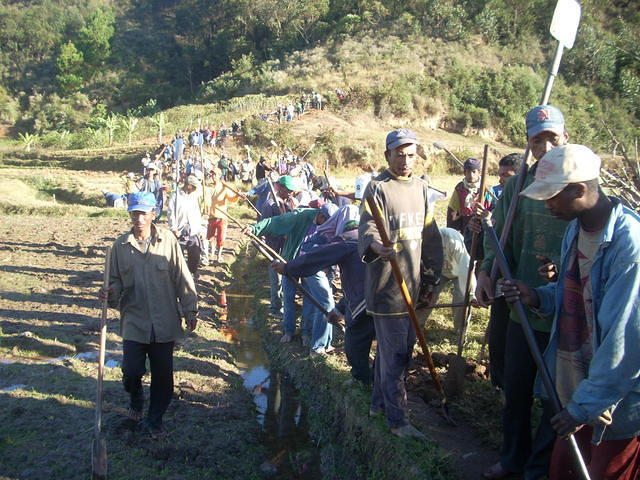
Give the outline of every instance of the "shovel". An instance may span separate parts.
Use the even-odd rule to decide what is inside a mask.
[[[577,0],[558,0],[551,23],[550,30],[551,35],[558,41],[555,51],[553,60],[550,66],[543,93],[539,105],[547,105],[549,100],[554,81],[559,69],[564,49],[572,49],[581,17],[581,6]],[[505,221],[500,237],[500,247],[505,248],[515,217],[519,201],[519,192],[522,190],[532,156],[529,146],[526,147],[521,168],[516,179],[514,194],[508,209]],[[491,284],[495,285],[498,274],[498,263],[494,261],[491,272]]]
[[[471,305],[469,304],[471,280],[474,271],[478,241],[478,233],[473,233],[465,292],[465,298],[464,303],[465,307],[463,324],[459,333],[457,349],[457,355],[450,360],[449,369],[445,383],[445,389],[449,395],[454,396],[462,394],[464,390],[464,385],[466,374],[467,361],[462,355],[472,311]],[[484,145],[483,163],[480,184],[478,201],[482,203],[485,197],[486,181],[488,162],[488,145]]]
[[[98,361],[98,370],[94,427],[94,437],[92,443],[92,480],[102,480],[106,479],[107,473],[107,452],[106,441],[102,436],[101,428],[103,383],[105,356],[107,321],[107,298],[102,303],[100,341],[100,347]],[[103,289],[107,290],[109,285],[111,246],[106,247],[103,285]]]
[[[451,425],[456,425],[454,420],[450,416],[445,394],[440,378],[436,370],[432,358],[417,317],[412,300],[398,263],[395,258],[390,258],[389,260],[395,278],[404,300],[417,338],[420,345],[431,376],[437,391],[441,397],[441,406],[444,419]],[[384,223],[381,212],[373,198],[369,196],[366,200],[372,215],[382,242],[385,247],[391,247],[392,243],[389,238]]]

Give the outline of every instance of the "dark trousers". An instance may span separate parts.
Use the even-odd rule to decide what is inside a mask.
[[[347,360],[351,367],[351,375],[356,379],[362,382],[366,385],[371,385],[373,378],[373,372],[369,362],[369,356],[373,339],[375,338],[375,328],[373,318],[364,311],[350,321],[346,328],[344,341]]]
[[[508,325],[506,339],[504,382],[505,405],[503,411],[503,438],[501,452],[501,463],[504,469],[513,472],[524,472],[524,480],[535,479],[547,474],[552,450],[556,435],[550,424],[552,414],[550,406],[545,402],[541,419],[533,441],[531,434],[531,410],[533,402],[533,388],[537,370],[536,366],[527,344],[521,325],[510,319]],[[549,340],[549,334],[535,331],[536,339],[539,349],[543,352]]]
[[[197,271],[200,261],[202,249],[202,242],[199,236],[190,236],[188,237],[181,237],[179,242],[183,249],[185,249],[187,254],[186,262],[189,270],[195,280],[197,275]]]
[[[499,297],[494,300],[490,313],[488,342],[489,346],[490,370],[491,381],[494,386],[503,389],[504,385],[505,351],[507,329],[509,322],[510,311],[504,297]]]
[[[139,412],[143,410],[144,398],[142,383],[141,379],[146,372],[145,363],[148,355],[151,370],[150,401],[147,418],[150,425],[159,427],[162,423],[162,418],[170,402],[173,392],[173,354],[174,342],[145,344],[129,340],[123,340],[123,356],[122,367],[124,388],[130,395],[130,407]]]
[[[405,379],[416,338],[409,316],[375,316],[374,320],[377,343],[377,349],[374,367],[374,387],[372,397],[371,410],[382,411],[386,413],[388,425],[392,428],[397,428],[408,424],[407,399],[405,384]]]

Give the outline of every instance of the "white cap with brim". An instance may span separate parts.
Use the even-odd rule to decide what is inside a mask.
[[[200,186],[200,181],[195,175],[191,174],[187,177],[187,184],[197,187]]]
[[[534,182],[521,192],[520,195],[536,200],[547,200],[558,194],[569,184],[589,181],[598,178],[601,164],[601,159],[591,150],[586,146],[574,144],[568,144],[554,148],[548,152],[539,160],[537,164]]]

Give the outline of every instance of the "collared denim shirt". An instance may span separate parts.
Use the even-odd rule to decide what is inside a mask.
[[[615,198],[611,198],[615,205],[603,232],[603,241],[596,255],[589,278],[592,288],[594,319],[594,331],[592,337],[593,358],[590,363],[588,377],[582,381],[565,407],[574,419],[583,424],[595,425],[592,441],[596,444],[603,440],[612,440],[629,438],[640,435],[640,217]],[[577,219],[568,224],[562,244],[559,281],[536,289],[540,302],[539,311],[555,314],[550,340],[544,356],[551,375],[555,378],[557,341],[557,319],[561,309],[568,255],[580,229]],[[610,407],[613,411],[613,423],[606,427],[597,421],[598,416]],[[542,388],[539,378],[536,387],[536,394],[540,396]]]

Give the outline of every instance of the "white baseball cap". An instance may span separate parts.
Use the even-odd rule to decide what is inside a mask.
[[[567,144],[553,148],[538,161],[534,182],[519,194],[537,200],[546,200],[552,198],[564,189],[568,184],[588,181],[598,178],[601,164],[601,159],[591,150],[586,146],[574,144]]]

